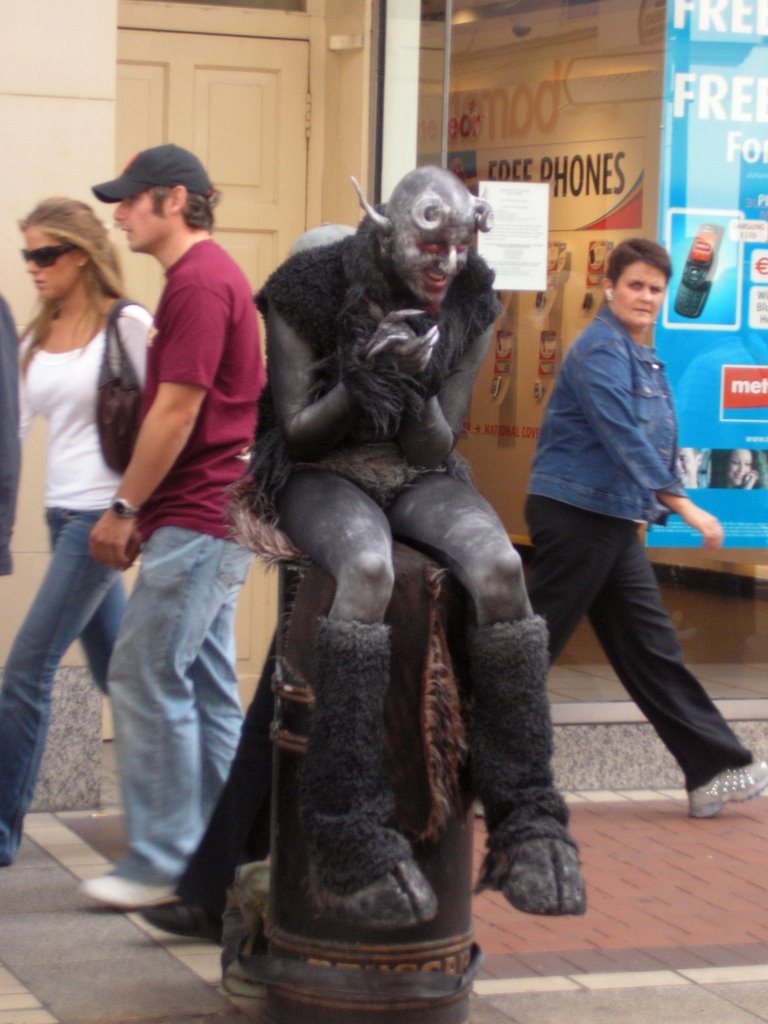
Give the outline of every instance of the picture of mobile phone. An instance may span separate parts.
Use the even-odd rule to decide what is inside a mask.
[[[678,315],[693,319],[700,317],[705,306],[716,271],[717,256],[723,234],[723,227],[713,223],[704,223],[698,229],[688,254],[675,298],[674,309]]]

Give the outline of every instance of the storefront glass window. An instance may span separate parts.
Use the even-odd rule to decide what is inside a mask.
[[[683,178],[674,201],[684,205],[707,168],[707,155],[688,165],[685,150],[686,126],[671,143],[662,126],[672,115],[666,105],[667,10],[663,0],[443,0],[422,0],[418,157],[420,164],[445,162],[474,189],[482,181],[549,183],[548,263],[545,287],[540,291],[503,292],[494,348],[478,378],[462,444],[483,492],[499,511],[513,539],[525,548],[527,533],[522,511],[529,469],[546,403],[568,347],[593,316],[602,298],[601,281],[606,258],[613,244],[637,235],[668,243],[676,262],[691,233],[687,216],[668,238],[663,227],[671,189],[662,176],[663,148],[675,143],[674,165]],[[737,544],[710,555],[683,538],[648,547],[688,663],[716,700],[768,699],[768,546],[751,536],[749,548]],[[627,698],[585,622],[552,670],[551,688],[554,701],[615,701]],[[768,431],[756,431],[754,444],[733,446],[752,449],[757,498],[747,499],[759,533],[768,524]],[[722,207],[732,213],[695,219],[697,229],[716,221],[713,245],[739,247],[732,228],[736,214],[751,216],[735,196]],[[768,210],[766,156],[748,150],[750,133],[742,127],[739,144],[761,180],[745,190],[756,219],[761,194]],[[728,487],[714,480],[719,452],[691,453],[697,467],[694,487]],[[753,75],[755,39],[743,39],[743,49],[722,59],[736,67],[731,76]],[[718,74],[696,39],[683,72]],[[714,344],[714,332],[694,334],[697,317],[690,317],[687,344]],[[763,219],[765,274],[764,310],[768,310],[768,229]],[[746,110],[748,87],[740,82],[738,117]],[[714,448],[689,429],[691,448]],[[741,273],[749,274],[749,252],[741,251]],[[445,58],[449,63],[447,97],[443,87]],[[750,316],[746,291],[743,319]],[[753,277],[760,274],[758,250]],[[768,358],[761,361],[768,380]],[[731,528],[738,531],[738,511]]]

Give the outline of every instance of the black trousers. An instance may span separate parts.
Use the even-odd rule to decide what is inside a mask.
[[[270,803],[272,775],[272,747],[270,731],[274,708],[271,680],[274,665],[275,643],[273,639],[255,694],[244,718],[240,739],[231,765],[229,774],[202,839],[179,882],[177,892],[183,902],[204,907],[212,916],[221,916],[225,906],[227,888],[234,880],[235,868],[242,864],[266,858],[270,847]]]
[[[597,514],[533,494],[527,498],[525,513],[534,549],[528,584],[529,595],[534,611],[546,619],[550,636],[550,660],[555,661],[585,613],[617,676],[682,768],[688,791],[705,783],[725,768],[746,766],[754,758],[739,741],[696,678],[684,665],[674,625],[662,604],[657,580],[633,522]]]

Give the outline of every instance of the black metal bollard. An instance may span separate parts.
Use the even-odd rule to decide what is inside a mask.
[[[392,638],[392,677],[386,703],[385,769],[395,793],[397,827],[412,840],[416,860],[435,891],[440,909],[430,923],[396,931],[351,926],[316,911],[306,891],[307,853],[298,814],[299,780],[312,713],[311,664],[318,617],[327,613],[333,598],[334,579],[312,565],[302,571],[293,596],[276,675],[275,766],[273,790],[269,952],[259,978],[267,983],[266,1019],[273,1024],[462,1024],[468,1019],[469,993],[481,956],[472,939],[471,910],[472,862],[472,823],[463,706],[464,654],[467,609],[464,592],[452,578],[424,556],[402,545],[395,545],[395,589],[387,617]]]

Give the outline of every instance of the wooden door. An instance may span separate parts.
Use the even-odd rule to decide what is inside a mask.
[[[306,189],[308,46],[307,42],[141,30],[120,30],[118,40],[118,59],[116,168],[121,169],[136,151],[169,141],[193,150],[200,158],[223,198],[216,212],[216,238],[240,264],[254,288],[260,286],[305,227]],[[153,259],[134,255],[123,260],[131,293],[153,307],[162,287],[162,276]]]

